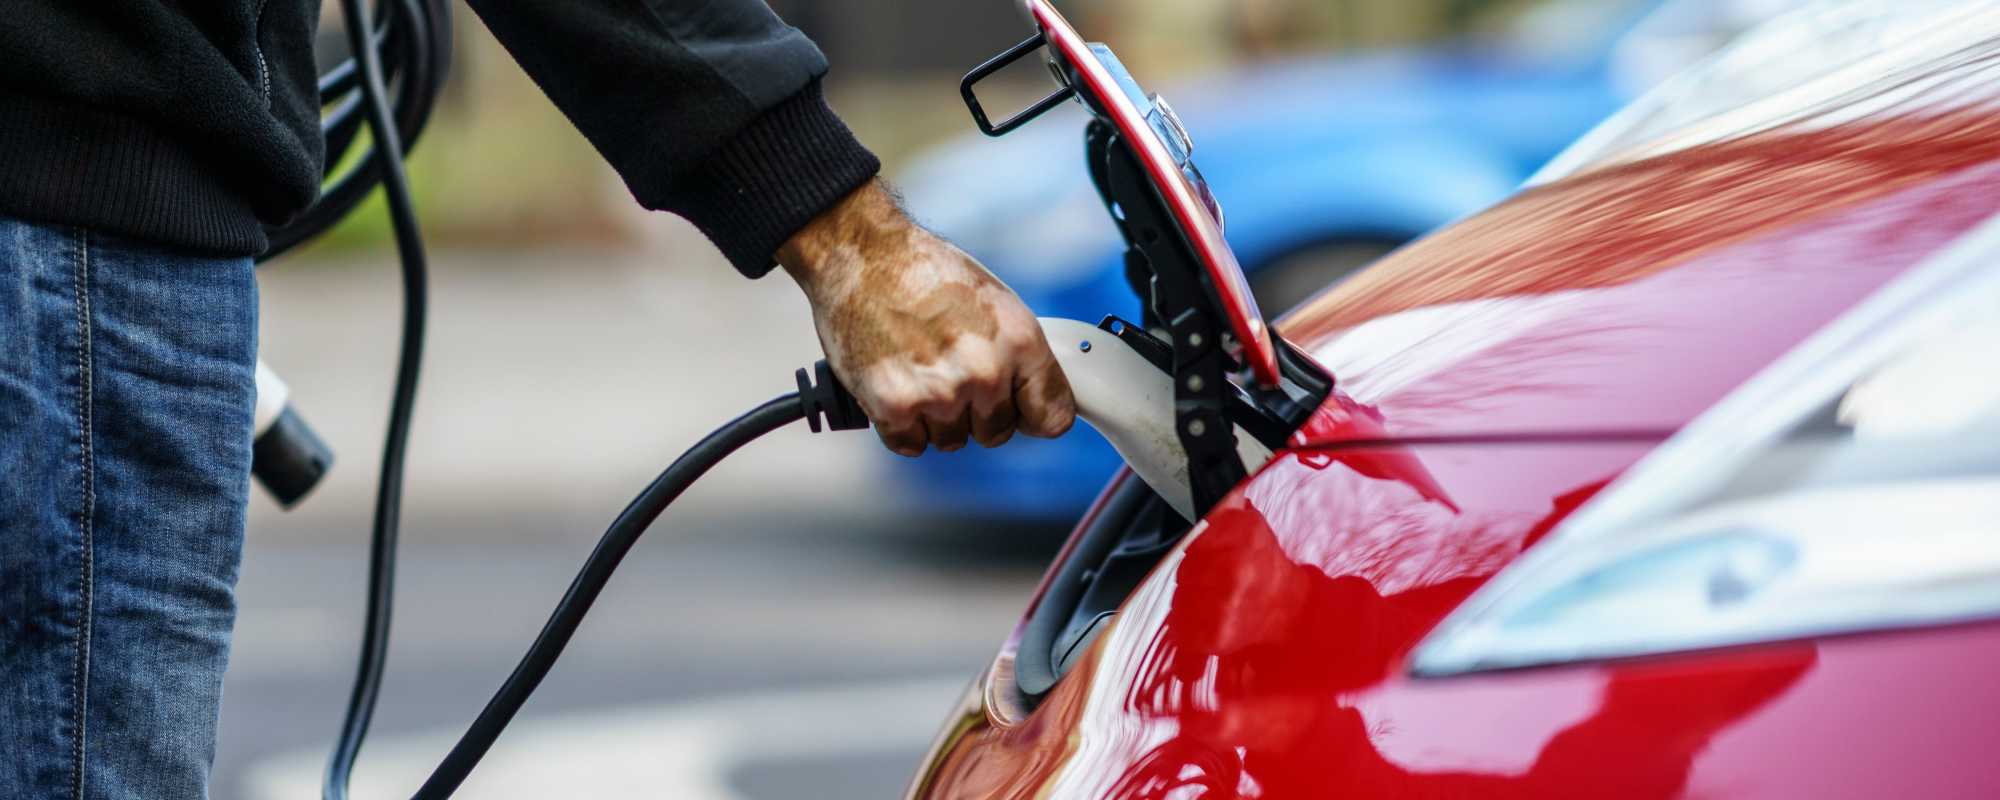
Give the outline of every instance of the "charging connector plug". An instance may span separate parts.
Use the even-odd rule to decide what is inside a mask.
[[[811,370],[800,368],[795,373],[799,398],[804,417],[813,432],[822,432],[822,417],[825,430],[834,431],[866,429],[870,423],[859,404],[832,372],[827,360],[819,360]]]

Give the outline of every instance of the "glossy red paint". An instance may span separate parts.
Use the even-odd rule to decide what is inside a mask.
[[[1011,641],[986,677],[982,703],[944,743],[914,795],[931,798],[1106,798],[1113,800],[1370,797],[1787,798],[2000,796],[2000,762],[1986,751],[2000,731],[2000,688],[1987,666],[2000,656],[2000,622],[1811,640],[1639,660],[1428,680],[1407,677],[1408,651],[1471,593],[1689,419],[1833,317],[2000,210],[2000,115],[1984,111],[1857,121],[1813,134],[1743,136],[1711,149],[1619,165],[1541,188],[1403,251],[1288,319],[1283,331],[1336,374],[1340,388],[1288,448],[1209,513],[1137,590],[1071,673],[1032,711],[1011,690]]]
[[[1294,437],[1299,444],[1417,436],[1616,431],[1671,431],[1835,316],[2000,208],[2000,117],[1984,118],[1991,136],[1983,148],[1944,142],[1911,143],[1911,173],[1931,178],[1916,185],[1882,164],[1843,184],[1848,194],[1820,193],[1722,244],[1703,237],[1702,230],[1658,223],[1644,230],[1613,224],[1542,232],[1533,249],[1516,246],[1521,229],[1508,205],[1491,211],[1503,224],[1486,224],[1485,215],[1389,258],[1354,283],[1311,303],[1280,325],[1282,332],[1338,377],[1341,396]],[[1697,202],[1671,192],[1628,193],[1615,209],[1596,205],[1597,214],[1625,219],[1704,218],[1710,204],[1735,201],[1725,190]],[[1525,200],[1536,213],[1553,213],[1609,189],[1587,183],[1554,185]],[[1744,182],[1841,169],[1803,160],[1748,174]],[[1604,260],[1605,269],[1592,270],[1556,255],[1579,253]],[[1625,179],[1661,182],[1647,163],[1630,167]],[[1938,166],[1976,157],[1985,162],[1939,174]],[[1741,147],[1741,158],[1770,157],[1771,152]],[[1785,153],[1797,144],[1781,138],[1766,144]],[[1493,254],[1491,261],[1457,255],[1465,251]]]
[[[1127,603],[1120,619],[1032,714],[1008,690],[1010,655],[1004,652],[987,684],[985,718],[971,721],[933,766],[930,798],[1084,797],[1089,798],[1403,796],[1879,796],[1891,780],[1908,796],[1950,796],[2000,784],[2000,763],[1964,749],[2000,733],[2000,721],[1964,709],[1995,708],[2000,688],[1973,665],[2000,655],[2000,626],[1982,626],[1844,639],[1633,663],[1432,681],[1401,677],[1407,650],[1474,589],[1667,433],[1812,329],[2000,207],[2000,166],[1989,163],[1792,222],[1621,281],[1564,287],[1564,274],[1541,276],[1540,292],[1486,300],[1493,312],[1479,319],[1424,320],[1440,306],[1419,307],[1346,329],[1313,329],[1311,306],[1293,335],[1337,369],[1343,386],[1287,451],[1213,512]],[[1358,332],[1397,318],[1417,329],[1403,348],[1368,342],[1381,357],[1369,365],[1341,357]]]
[[[1440,680],[1406,679],[1401,666],[1411,646],[1472,591],[1651,446],[1647,441],[1428,445],[1300,451],[1283,455],[1211,514],[1203,529],[1134,595],[1116,624],[1034,714],[1009,726],[979,719],[940,762],[928,798],[1078,797],[1123,800],[1361,797],[1971,797],[2000,784],[2000,764],[1983,753],[2000,723],[1986,712],[2000,702],[2000,687],[1982,666],[2000,655],[2000,624],[1777,645],[1624,663]]]

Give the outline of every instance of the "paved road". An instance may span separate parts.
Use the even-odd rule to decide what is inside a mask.
[[[506,743],[467,797],[627,796],[626,788],[648,786],[643,795],[684,798],[883,798],[899,793],[924,745],[963,685],[1011,627],[1039,570],[1033,560],[986,537],[960,552],[921,539],[931,532],[811,524],[799,519],[670,519],[634,552]],[[480,707],[537,629],[589,546],[586,537],[563,535],[559,543],[480,545],[460,531],[446,544],[423,544],[426,532],[414,529],[404,561],[390,677],[356,797],[405,795]],[[359,532],[328,533],[343,544],[267,548],[249,558],[241,584],[243,608],[226,697],[217,773],[217,800],[314,796],[321,757],[346,698],[360,611],[361,547]],[[687,789],[711,778],[719,788],[703,793]]]

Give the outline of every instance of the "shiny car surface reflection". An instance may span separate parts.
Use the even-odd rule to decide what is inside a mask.
[[[1202,170],[1229,218],[1227,237],[1265,312],[1279,313],[1405,242],[1505,198],[1551,157],[1640,92],[1722,45],[1759,19],[1799,4],[1798,0],[1529,0],[1495,5],[1517,11],[1502,31],[1415,47],[1264,59],[1192,81],[1159,82],[1158,66],[1139,75],[1169,97],[1186,122]],[[997,140],[974,133],[923,156],[897,176],[918,218],[978,256],[1042,315],[1094,320],[1109,312],[1135,320],[1141,310],[1125,278],[1119,234],[1104,218],[1092,181],[1075,166],[1082,109],[1076,107]],[[1078,436],[885,463],[899,505],[1017,520],[1069,521],[1087,507],[1100,483],[1120,464],[1113,450],[1095,437]],[[1110,37],[1115,27],[1085,32]]]
[[[1084,615],[1055,644],[1065,674],[1042,696],[1025,695],[1012,674],[1025,624],[972,687],[910,789],[920,798],[1732,797],[2000,797],[2000,763],[1984,751],[2000,730],[2000,684],[1987,675],[2000,647],[2000,533],[1982,497],[2000,494],[2000,325],[2000,218],[2000,12],[1992,3],[1848,2],[1820,5],[1760,30],[1607,124],[1516,197],[1405,248],[1282,319],[1277,329],[1336,376],[1336,392],[1279,455],[1167,547],[1113,608]],[[1144,485],[1120,475],[1083,521],[1059,561],[1078,557],[1096,531],[1176,526],[1129,500]],[[1881,497],[1840,525],[1798,510],[1802,496],[1821,509]],[[1806,600],[1759,608],[1764,590]],[[1875,607],[1843,610],[1838,598],[1856,592]],[[1712,518],[1750,522],[1708,534]]]

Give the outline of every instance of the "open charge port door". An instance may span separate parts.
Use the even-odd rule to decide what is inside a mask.
[[[1087,530],[1083,532],[1070,557],[1060,565],[1055,579],[1028,621],[1016,656],[1015,676],[1022,693],[1036,701],[1054,686],[1116,615],[1118,608],[1192,526],[1177,514],[1141,480],[1127,475]]]

